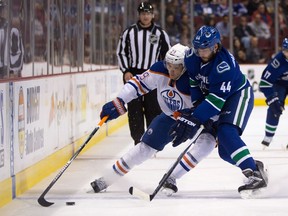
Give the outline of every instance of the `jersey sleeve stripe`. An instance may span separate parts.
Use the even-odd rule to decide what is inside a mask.
[[[210,95],[207,95],[206,99],[204,99],[216,109],[219,111],[221,110],[224,105],[225,101],[224,99],[219,97],[212,93],[208,94]]]
[[[142,94],[145,94],[147,92],[143,90],[145,89],[143,89],[140,82],[134,77],[130,79],[136,84],[138,89],[139,89]]]
[[[198,87],[198,82],[190,78],[189,81],[190,87]]]

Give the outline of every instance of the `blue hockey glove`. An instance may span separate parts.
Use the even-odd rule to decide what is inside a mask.
[[[280,114],[281,116],[283,109],[284,111],[284,108],[280,101],[278,96],[276,95],[274,95],[266,99],[266,102],[274,116],[275,118],[280,117]]]
[[[197,132],[201,125],[201,122],[196,118],[191,115],[191,112],[187,112],[187,110],[183,110],[182,112],[181,110],[177,112],[181,114],[180,115],[177,119],[176,123],[173,125],[172,126],[169,132],[169,134],[172,138],[173,139],[172,143],[173,142],[172,146],[175,147],[189,139],[193,138],[194,136]]]
[[[108,116],[108,120],[107,118],[106,122],[117,118],[121,115],[125,114],[127,110],[126,110],[124,101],[120,98],[117,97],[117,98],[112,101],[109,102],[104,105],[103,104],[102,110],[100,114],[100,116],[101,120],[104,116]]]

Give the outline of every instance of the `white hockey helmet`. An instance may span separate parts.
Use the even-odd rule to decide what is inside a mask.
[[[188,48],[190,47],[182,45],[179,43],[177,43],[177,44],[171,47],[167,52],[165,56],[165,61],[166,65],[168,63],[175,65],[179,64],[183,65],[183,69],[181,73],[177,78],[178,79],[185,71],[186,70],[184,64],[184,59],[186,51],[190,49]]]
[[[184,62],[185,52],[190,48],[179,43],[177,43],[177,44],[171,47],[167,52],[165,57],[165,61],[172,64],[184,64]]]

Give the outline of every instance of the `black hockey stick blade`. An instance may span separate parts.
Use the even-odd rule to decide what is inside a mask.
[[[72,156],[70,159],[60,171],[48,186],[40,196],[38,199],[38,203],[42,206],[44,207],[48,207],[54,204],[53,202],[48,202],[45,198],[45,196],[49,191],[52,187],[62,175],[72,162],[79,154],[82,150],[87,144],[99,129],[102,125],[108,118],[108,116],[106,116],[101,119],[101,120],[86,140]]]
[[[48,207],[54,204],[53,202],[49,202],[46,200],[45,200],[44,196],[40,196],[38,199],[38,203],[42,206],[44,207]]]
[[[193,138],[186,141],[190,143],[178,157],[177,159],[172,166],[163,176],[158,185],[152,194],[148,194],[139,189],[134,187],[130,187],[129,189],[129,193],[132,195],[144,200],[148,201],[152,201],[154,198],[158,193],[163,186],[166,181],[174,170],[184,155],[189,149],[193,143],[197,140],[204,128],[205,127],[201,126],[196,133]]]

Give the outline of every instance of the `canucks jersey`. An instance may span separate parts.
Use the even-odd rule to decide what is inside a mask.
[[[159,105],[161,109],[165,114],[169,116],[173,115],[173,112],[179,110],[193,107],[193,103],[191,100],[191,94],[189,84],[189,79],[186,71],[178,80],[170,80],[168,71],[163,61],[159,61],[152,65],[150,69],[141,74],[135,76],[128,81],[124,86],[118,96],[120,98],[126,103],[130,102],[132,100],[153,90],[157,88],[157,97]],[[198,94],[198,96],[195,95],[195,98],[199,98],[202,94],[199,89],[199,92],[196,91],[194,94]]]
[[[282,51],[280,51],[271,61],[266,67],[263,72],[261,78],[259,86],[260,90],[264,93],[265,97],[268,98],[273,95],[274,91],[273,90],[273,84],[278,84],[283,86],[288,87],[288,59],[286,59]]]
[[[207,121],[211,117],[220,113],[226,101],[230,96],[246,87],[250,86],[250,84],[243,73],[241,72],[238,64],[235,60],[232,54],[222,47],[215,57],[206,63],[202,62],[201,58],[195,55],[192,48],[189,52],[187,52],[184,60],[190,79],[190,85],[192,89],[200,86],[201,89],[205,96],[205,100],[196,108],[193,114],[198,119],[203,123]],[[192,98],[193,100],[193,93]]]

